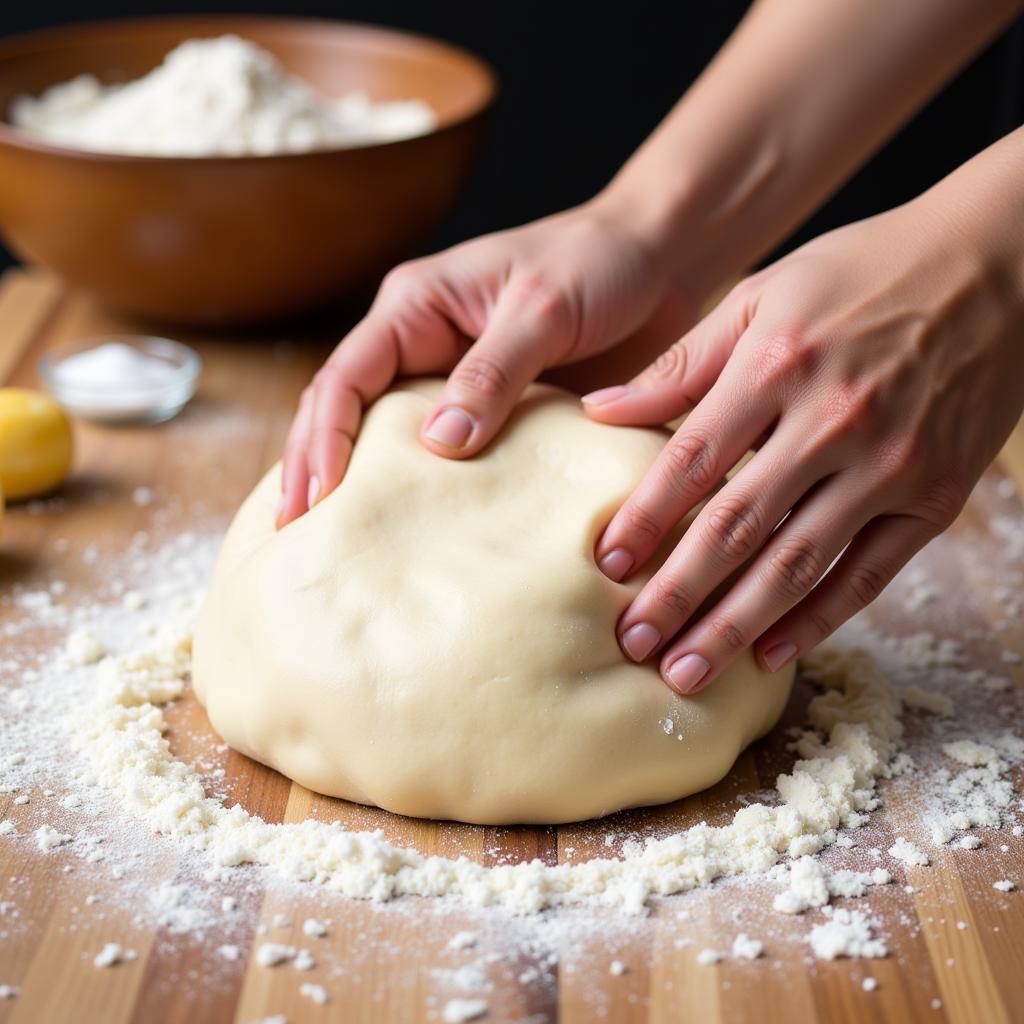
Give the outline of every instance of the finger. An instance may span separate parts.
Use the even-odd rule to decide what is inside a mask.
[[[390,386],[397,374],[399,361],[398,347],[390,321],[390,312],[386,306],[376,305],[338,346],[318,373],[314,381],[308,457],[310,472],[310,507],[335,489],[343,477],[357,434],[363,410]]]
[[[748,288],[739,286],[685,335],[666,350],[650,365],[628,383],[598,390],[582,397],[583,407],[588,416],[600,422],[619,425],[661,425],[687,412],[707,394],[719,377],[738,341],[749,325],[752,314]]]
[[[497,434],[526,386],[537,378],[548,362],[552,344],[559,342],[558,333],[564,326],[558,317],[529,316],[508,297],[513,294],[509,288],[501,300],[485,330],[450,373],[441,398],[425,422],[421,434],[422,442],[436,454],[451,458],[464,458],[476,454]]]
[[[309,506],[324,498],[336,488],[346,472],[364,410],[390,387],[398,376],[445,372],[453,365],[464,338],[445,304],[443,277],[425,261],[399,266],[388,274],[369,312],[339,345],[316,376],[307,461],[309,466]]]
[[[874,514],[873,501],[853,474],[843,475],[826,482],[782,524],[760,553],[720,600],[671,644],[661,658],[661,672],[666,681],[680,694],[695,693],[709,684],[784,613],[810,594],[848,543]]]
[[[280,529],[303,514],[308,508],[309,473],[307,456],[313,400],[312,386],[304,390],[296,416],[291,426],[284,451],[281,482],[282,491],[276,514],[276,527]]]
[[[796,425],[776,432],[769,443],[701,510],[666,560],[633,601],[619,621],[618,632],[624,652],[634,660],[643,661],[672,638],[694,616],[710,595],[759,551],[785,516],[833,469],[822,457],[793,457],[800,449],[804,427]]]
[[[778,621],[766,628],[756,645],[757,660],[769,671],[776,671],[811,649],[827,637],[849,618],[872,602],[910,559],[937,534],[937,527],[915,516],[887,515],[874,519],[859,532],[847,550],[818,587]]]
[[[750,395],[747,387],[738,387],[738,374],[725,373],[667,444],[632,494],[614,516],[597,544],[595,554],[602,571],[618,582],[644,564],[681,520],[716,487],[754,442],[777,418],[779,405],[764,392]]]

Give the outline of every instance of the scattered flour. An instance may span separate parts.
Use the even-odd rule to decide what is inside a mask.
[[[726,953],[709,948],[705,948],[698,953],[696,957],[696,963],[701,966],[712,966],[716,965],[726,958]]]
[[[444,1024],[463,1024],[480,1019],[488,1015],[489,1006],[484,1000],[455,998],[448,1001],[443,1008],[442,1017]]]
[[[847,898],[858,898],[864,896],[870,887],[889,884],[892,880],[890,873],[882,868],[876,868],[869,872],[861,872],[843,869],[831,870],[812,856],[804,856],[789,864],[787,874],[788,888],[775,897],[773,904],[775,910],[789,914],[799,914],[811,908],[826,906],[832,897]]]
[[[935,780],[940,789],[940,808],[929,814],[927,823],[934,843],[940,845],[949,843],[961,832],[974,828],[998,828],[1004,823],[1015,800],[1014,788],[1008,774],[1013,764],[1024,760],[1024,740],[1013,734],[1006,732],[991,737],[985,742],[964,738],[944,743],[941,748],[946,757],[964,767],[955,775],[944,769],[937,773]]]
[[[820,959],[832,960],[838,957],[863,958],[887,957],[888,951],[883,941],[873,936],[872,929],[879,927],[879,922],[859,911],[841,908],[832,910],[829,920],[811,929],[809,940],[814,955]]]
[[[448,942],[448,948],[455,951],[470,949],[476,946],[478,939],[476,933],[468,931],[459,931]]]
[[[1011,892],[1016,888],[1015,883],[1009,880],[1000,880],[993,883],[993,888],[1002,892]]]
[[[930,862],[927,854],[902,836],[897,838],[893,846],[888,851],[891,856],[908,866],[927,866]]]
[[[326,923],[313,918],[309,918],[304,921],[302,928],[304,935],[311,937],[325,937],[328,933],[328,927]]]
[[[119,944],[112,942],[107,942],[93,960],[95,968],[108,968],[137,958],[134,950],[124,950]]]
[[[310,983],[302,983],[299,988],[300,995],[309,999],[317,1005],[324,1005],[328,1003],[329,997],[327,990],[321,985]]]
[[[72,666],[85,666],[99,661],[105,656],[106,651],[104,646],[89,627],[82,626],[72,632],[67,638],[64,655],[67,663]]]
[[[593,904],[638,913],[656,898],[705,885],[720,877],[771,878],[787,887],[775,898],[793,913],[823,907],[829,919],[812,930],[814,955],[884,956],[874,917],[827,907],[830,899],[863,896],[892,880],[885,868],[851,871],[811,855],[829,846],[877,861],[885,844],[875,829],[855,844],[852,837],[878,803],[877,781],[914,771],[910,792],[937,790],[941,796],[940,820],[958,845],[977,837],[963,834],[967,828],[1010,827],[1020,799],[1007,775],[1024,753],[1024,743],[1009,733],[979,729],[970,713],[984,697],[971,698],[952,721],[941,701],[908,702],[907,672],[897,671],[894,692],[867,655],[823,651],[808,662],[824,689],[807,710],[811,728],[792,731],[798,761],[774,791],[749,803],[725,826],[699,825],[675,835],[648,838],[629,831],[607,832],[604,846],[622,849],[622,858],[549,866],[539,862],[484,868],[467,861],[425,857],[385,842],[380,835],[347,831],[337,824],[270,825],[226,803],[215,773],[202,757],[192,765],[174,757],[166,740],[166,707],[185,692],[190,657],[187,629],[175,629],[173,619],[189,619],[190,596],[162,583],[146,587],[136,607],[127,609],[126,586],[112,590],[119,616],[144,609],[153,626],[130,635],[99,622],[93,630],[105,650],[129,650],[68,671],[78,691],[61,685],[50,704],[46,667],[18,669],[18,686],[5,695],[11,708],[49,714],[58,727],[71,703],[76,705],[67,720],[82,761],[69,752],[74,801],[67,802],[55,780],[36,774],[34,738],[29,731],[2,732],[0,780],[5,792],[32,791],[31,813],[45,813],[47,794],[77,814],[51,819],[70,848],[67,859],[87,858],[105,849],[81,822],[95,806],[113,806],[136,838],[142,825],[178,841],[151,845],[193,865],[193,876],[240,884],[248,877],[234,866],[263,863],[287,885],[303,880],[374,901],[416,891],[525,914],[546,906]],[[192,937],[213,923],[243,928],[245,945],[210,946],[218,961],[242,959],[252,936],[236,899],[176,879],[160,899],[143,892],[138,913],[176,916],[178,933]],[[932,637],[928,643],[937,650],[919,692],[941,697],[932,680],[951,690],[969,674],[962,649]],[[45,599],[27,601],[35,622],[69,632],[90,621],[67,610],[49,589]],[[936,721],[916,716],[910,723],[915,731],[933,730],[934,743],[912,749],[918,769],[901,750],[900,705],[933,712]],[[488,978],[480,960],[446,974],[466,993]],[[531,985],[559,962],[557,953],[544,966],[519,969],[520,984]],[[531,918],[529,929],[564,928],[570,916]],[[475,947],[478,932],[458,932],[448,946],[456,951]],[[898,825],[917,840],[918,807]],[[121,857],[109,872],[116,879],[133,870],[132,859]],[[40,819],[17,819],[18,828],[28,843]],[[308,951],[285,947],[296,969]],[[912,644],[881,651],[902,660]],[[0,903],[0,914],[15,915],[14,903]],[[677,950],[693,944],[691,936],[676,938]],[[192,846],[200,855],[193,860],[180,846]],[[1006,878],[991,888],[1010,893]],[[1024,837],[1024,826],[1013,823],[1013,836]],[[330,943],[322,948],[330,971]],[[1010,897],[993,906],[1013,905]]]
[[[762,956],[764,948],[760,941],[750,938],[744,933],[739,933],[734,940],[732,947],[732,955],[737,958],[750,960],[754,960]]]
[[[293,959],[296,955],[295,947],[288,945],[276,943],[263,943],[256,953],[256,961],[258,965],[266,967],[274,967]]]
[[[37,846],[39,850],[45,853],[72,842],[74,838],[71,834],[66,834],[60,833],[50,825],[43,825],[35,832]]]

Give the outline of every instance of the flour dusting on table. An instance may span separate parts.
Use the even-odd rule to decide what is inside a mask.
[[[385,941],[373,920],[436,913],[455,966],[436,975],[428,1009],[434,1019],[484,1006],[496,972],[525,957],[532,964],[512,975],[525,987],[572,966],[575,954],[598,936],[608,945],[611,977],[626,974],[626,961],[610,955],[654,913],[671,920],[679,953],[705,964],[770,959],[781,943],[799,940],[813,959],[891,956],[893,921],[871,899],[878,892],[918,893],[943,857],[997,857],[1024,839],[1016,768],[1024,759],[1024,740],[1013,730],[1022,710],[1018,663],[1002,656],[997,640],[958,609],[946,636],[905,627],[881,633],[862,618],[806,662],[817,689],[790,735],[793,762],[783,767],[774,791],[739,796],[730,820],[674,831],[637,832],[628,813],[608,823],[600,856],[483,866],[471,857],[433,857],[330,821],[271,824],[232,801],[225,779],[226,749],[206,731],[190,734],[191,762],[176,752],[182,712],[188,712],[189,626],[220,538],[217,531],[182,534],[157,544],[164,509],[146,502],[154,532],[139,532],[120,552],[58,545],[54,558],[102,566],[104,581],[94,594],[75,593],[57,574],[43,585],[18,586],[1,598],[3,653],[0,657],[0,795],[0,843],[18,844],[80,875],[94,891],[76,910],[79,920],[121,920],[88,954],[109,972],[137,969],[130,956],[157,925],[167,941],[201,945],[209,971],[230,971],[251,955],[259,968],[294,973],[296,991],[312,1002],[330,1001],[332,968],[327,935],[351,913],[350,896],[369,908],[366,948]],[[729,952],[704,949],[689,899],[719,879],[713,895],[735,915]],[[1021,556],[977,562],[1003,615],[1020,615]],[[24,925],[22,880],[15,876],[0,884],[0,936],[15,937]],[[282,905],[315,894],[317,916],[276,914],[253,932],[257,893],[278,893]],[[918,559],[884,598],[895,607],[923,585],[941,595],[942,585]],[[998,866],[984,882],[997,907],[1015,908],[1020,880]],[[964,640],[991,646],[991,662],[975,665],[965,651]],[[0,998],[17,998],[22,978],[4,978]],[[1002,552],[1016,543],[1004,522],[996,533]],[[753,900],[768,909],[753,915],[742,907]],[[987,685],[993,678],[1011,678],[1008,688]],[[732,902],[737,885],[753,895]],[[931,623],[942,605],[927,601]]]

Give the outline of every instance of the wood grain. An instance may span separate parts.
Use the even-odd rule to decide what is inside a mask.
[[[736,882],[664,902],[646,922],[621,922],[613,915],[552,914],[547,946],[518,940],[530,930],[522,921],[409,899],[384,908],[336,899],[314,887],[266,887],[253,872],[248,885],[235,887],[241,931],[231,937],[244,954],[236,965],[216,960],[217,932],[200,941],[140,925],[131,906],[112,898],[102,921],[83,912],[84,884],[58,857],[37,855],[29,844],[0,842],[0,898],[16,884],[22,923],[17,931],[0,924],[0,982],[20,986],[19,998],[0,1002],[0,1024],[87,1022],[126,1024],[248,1022],[280,1012],[291,1021],[431,1021],[458,991],[444,973],[471,959],[446,948],[451,935],[464,927],[480,935],[473,957],[491,955],[488,1021],[735,1022],[951,1021],[957,1024],[1024,1021],[1024,921],[1015,894],[992,896],[994,877],[1024,877],[1021,843],[1016,839],[1009,855],[1000,855],[997,841],[976,852],[941,851],[932,867],[907,872],[916,892],[890,885],[869,903],[883,921],[893,955],[875,962],[811,962],[804,941],[807,922],[774,914],[763,890]],[[111,429],[76,423],[77,467],[62,509],[35,516],[23,507],[11,508],[0,544],[0,583],[43,581],[54,564],[53,540],[118,546],[137,529],[153,529],[151,513],[131,503],[132,489],[144,484],[180,501],[160,523],[168,537],[201,519],[222,524],[280,450],[297,396],[344,324],[298,336],[265,338],[184,337],[206,361],[200,394],[184,415],[163,427]],[[425,852],[495,863],[535,858],[554,864],[608,854],[604,836],[659,832],[729,818],[743,794],[764,788],[791,762],[780,729],[740,758],[732,774],[715,788],[673,805],[555,829],[497,829],[409,820],[313,794],[239,755],[225,754],[227,795],[271,822],[340,819],[353,829],[381,828],[386,837]],[[0,381],[36,387],[35,362],[44,351],[80,336],[138,330],[42,274],[18,270],[0,282]],[[964,635],[997,617],[979,566],[952,555],[936,571],[963,606]],[[201,708],[189,697],[170,713],[172,747],[186,759],[210,748],[210,731]],[[287,967],[272,970],[255,965],[251,953],[266,938],[311,948],[319,963],[307,976]],[[741,929],[766,941],[766,956],[755,962],[727,961],[714,968],[698,967],[694,954],[704,947],[726,950]],[[1009,473],[1024,492],[1024,428],[1018,428],[989,478]],[[138,951],[137,961],[101,972],[90,959],[111,936]],[[873,842],[889,844],[894,837],[890,818],[914,792],[899,789],[875,817]],[[184,870],[173,844],[152,838],[152,862],[167,879]],[[986,528],[979,495],[954,529],[963,536]],[[332,1001],[320,1008],[297,994],[302,980],[326,985]],[[305,917],[330,918],[329,938],[314,941],[300,932]],[[72,587],[88,587],[98,569],[78,565],[60,570]],[[1024,627],[1017,620],[999,635],[1004,648],[1024,653]],[[799,723],[809,688],[801,684],[782,726]],[[971,654],[991,666],[994,652],[966,638]],[[628,966],[624,975],[608,972],[613,958]],[[865,993],[860,982],[871,976],[879,990]],[[8,796],[0,795],[0,819],[10,810]]]

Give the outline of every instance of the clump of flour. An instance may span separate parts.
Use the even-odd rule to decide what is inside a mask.
[[[365,92],[352,92],[338,99],[322,98],[303,82],[286,74],[270,53],[236,35],[186,41],[167,55],[161,65],[142,78],[120,86],[104,86],[91,74],[49,88],[38,98],[19,96],[11,103],[11,121],[22,130],[45,141],[89,151],[156,156],[232,156],[294,153],[396,140],[426,133],[435,127],[436,118],[428,104],[416,99],[374,103]]]

